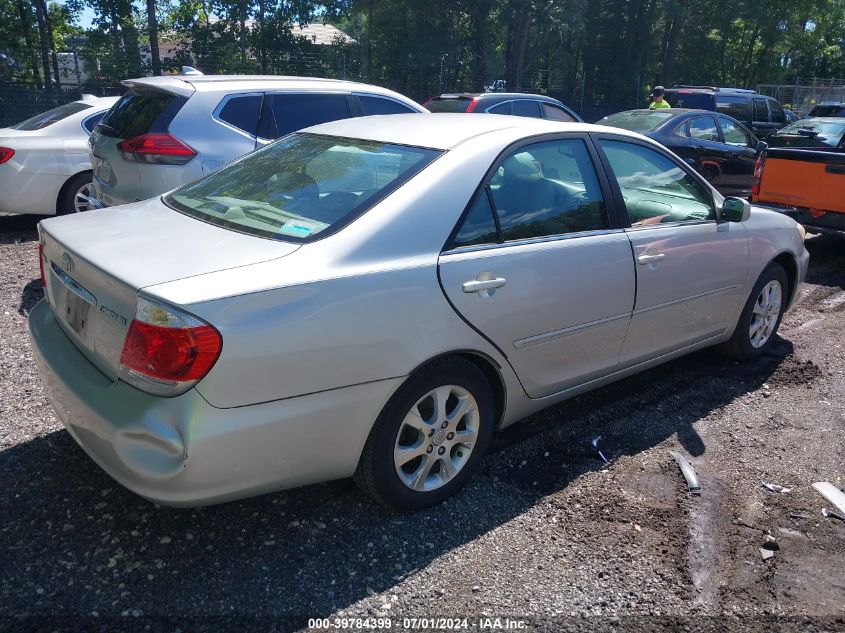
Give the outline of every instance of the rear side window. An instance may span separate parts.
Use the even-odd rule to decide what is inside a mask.
[[[570,122],[576,121],[577,120],[563,109],[556,105],[544,102],[542,106],[546,118],[552,120]]]
[[[97,127],[97,132],[106,136],[127,139],[151,132],[164,132],[172,119],[187,99],[178,96],[160,92],[137,93],[129,92],[122,97],[106,114]]]
[[[753,98],[753,113],[754,115],[753,120],[759,122],[768,122],[768,112],[767,107],[766,100],[762,98]]]
[[[718,111],[741,121],[746,121],[750,120],[748,104],[748,99],[743,96],[723,96],[719,95],[716,100]]]
[[[689,123],[689,136],[696,139],[713,142],[719,142],[719,133],[713,116],[700,116],[692,119]]]
[[[513,101],[512,106],[512,114],[518,116],[537,118],[542,118],[542,116],[538,101],[521,99]]]
[[[90,134],[106,113],[106,111],[104,111],[93,115],[87,118],[83,122],[83,126],[88,133]]]
[[[453,113],[460,112],[466,112],[472,102],[471,98],[447,98],[435,97],[424,105],[431,112],[449,112]]]
[[[40,114],[25,120],[13,126],[12,129],[23,131],[33,131],[42,129],[51,125],[81,111],[88,109],[93,106],[78,102],[71,102]]]
[[[371,141],[298,133],[271,144],[178,189],[165,198],[166,203],[183,213],[221,227],[255,236],[286,241],[303,241],[336,230],[364,212],[414,176],[441,153],[435,150]]]
[[[498,234],[493,215],[493,210],[489,200],[488,188],[484,187],[478,192],[460,229],[452,241],[452,247],[456,247],[498,243]]]
[[[413,113],[417,111],[409,107],[394,100],[378,97],[361,95],[359,97],[363,111],[365,116]]]
[[[713,110],[715,109],[715,100],[713,95],[709,93],[688,91],[670,91],[665,92],[666,99],[673,108],[683,108]]]
[[[496,105],[488,109],[487,108],[487,112],[492,114],[509,115],[511,112],[511,102],[507,101]]]
[[[253,136],[257,135],[257,130],[262,99],[261,95],[243,95],[245,96],[229,97],[219,112],[218,117],[223,121],[234,127],[239,129]]]
[[[260,129],[260,135],[264,138],[275,139],[290,133],[310,126],[332,121],[349,118],[352,116],[347,97],[343,94],[307,94],[271,94],[265,96]]]
[[[566,139],[537,143],[517,149],[503,161],[490,183],[490,187],[503,237],[507,241],[605,229],[609,226],[604,202],[592,161],[584,141],[580,139]]]

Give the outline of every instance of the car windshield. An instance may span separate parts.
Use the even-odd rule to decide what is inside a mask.
[[[287,241],[307,241],[338,229],[373,206],[424,168],[442,152],[435,150],[364,140],[298,133],[289,135],[199,180],[177,189],[163,200],[174,209],[212,224],[256,236]]]
[[[823,121],[811,119],[804,119],[791,124],[780,131],[779,135],[787,134],[811,137],[822,143],[832,146],[837,146],[845,133],[845,120],[841,121]]]
[[[652,131],[675,115],[671,111],[659,110],[654,111],[630,111],[617,113],[606,117],[597,122],[598,124],[620,128],[640,133]]]
[[[11,127],[13,129],[23,131],[33,131],[43,129],[72,115],[92,107],[91,105],[79,102],[72,102],[31,117]]]

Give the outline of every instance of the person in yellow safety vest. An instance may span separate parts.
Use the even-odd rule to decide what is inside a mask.
[[[671,108],[670,104],[664,100],[665,88],[662,86],[655,86],[650,95],[652,101],[649,106],[650,110]]]

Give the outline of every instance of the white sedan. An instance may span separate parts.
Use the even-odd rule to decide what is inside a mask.
[[[95,97],[85,94],[81,100],[68,103],[21,122],[11,127],[0,129],[0,211],[15,213],[52,215],[88,211],[92,178],[91,165],[88,152],[88,137],[101,118],[116,101],[117,97]]]

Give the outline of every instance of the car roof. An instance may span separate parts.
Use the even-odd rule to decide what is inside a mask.
[[[481,93],[475,93],[463,92],[461,93],[446,93],[433,97],[435,99],[469,99],[496,98],[515,99],[519,98],[530,99],[536,99],[546,101],[559,103],[560,101],[554,98],[544,95],[528,93],[497,92]]]
[[[110,107],[121,98],[117,96],[98,97],[86,94],[80,99],[76,101],[76,102],[91,106],[91,107],[96,108]]]
[[[502,141],[506,144],[531,136],[563,132],[609,132],[607,127],[581,123],[552,121],[545,119],[505,115],[485,114],[477,116],[468,116],[463,113],[434,113],[426,115],[412,114],[383,115],[353,118],[330,122],[307,128],[303,132],[353,138],[443,150],[448,150],[479,136],[491,133],[501,133]],[[645,137],[623,130],[614,130],[614,133],[639,138]]]
[[[273,75],[173,75],[169,76],[147,77],[125,80],[120,83],[128,88],[149,89],[157,89],[187,97],[195,92],[236,91],[279,89],[305,91],[350,92],[361,92],[398,97],[407,102],[413,102],[406,97],[388,89],[373,85],[350,81],[310,77],[277,76]]]

